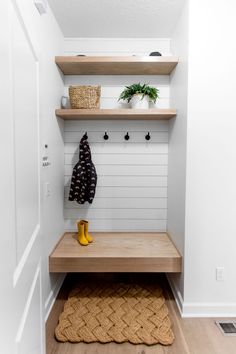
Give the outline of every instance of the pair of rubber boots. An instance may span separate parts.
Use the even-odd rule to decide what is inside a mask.
[[[78,235],[78,240],[81,245],[85,246],[92,242],[93,240],[92,236],[88,233],[88,221],[84,220],[79,220],[81,221],[77,221]]]

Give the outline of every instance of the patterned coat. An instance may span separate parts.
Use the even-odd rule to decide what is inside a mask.
[[[72,175],[71,182],[69,197],[69,201],[76,201],[80,204],[84,204],[87,200],[91,204],[93,201],[95,194],[96,187],[97,181],[97,177],[96,170],[91,158],[91,153],[86,134],[85,133],[80,142],[80,147],[79,162],[74,166]]]

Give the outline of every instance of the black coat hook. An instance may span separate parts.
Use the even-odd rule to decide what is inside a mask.
[[[149,131],[148,133],[145,137],[146,140],[150,140],[151,138]]]
[[[127,133],[124,137],[125,140],[129,140],[130,138],[128,131]]]
[[[85,131],[84,138],[87,139],[88,139],[87,131],[86,133]]]
[[[108,140],[109,138],[109,137],[106,131],[103,137],[105,139],[103,140]]]

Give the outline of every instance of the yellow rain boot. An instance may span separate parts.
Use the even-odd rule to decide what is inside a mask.
[[[88,241],[85,236],[85,229],[83,221],[81,220],[82,221],[77,221],[78,235],[78,240],[80,244],[84,246],[88,245],[89,242]]]
[[[84,233],[86,238],[89,243],[91,243],[93,240],[92,236],[88,233],[88,228],[89,224],[88,221],[84,220],[81,221],[84,223]]]

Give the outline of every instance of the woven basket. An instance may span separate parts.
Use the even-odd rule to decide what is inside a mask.
[[[72,109],[82,109],[95,108],[100,108],[100,104],[101,86],[70,86],[69,89],[70,104]]]

